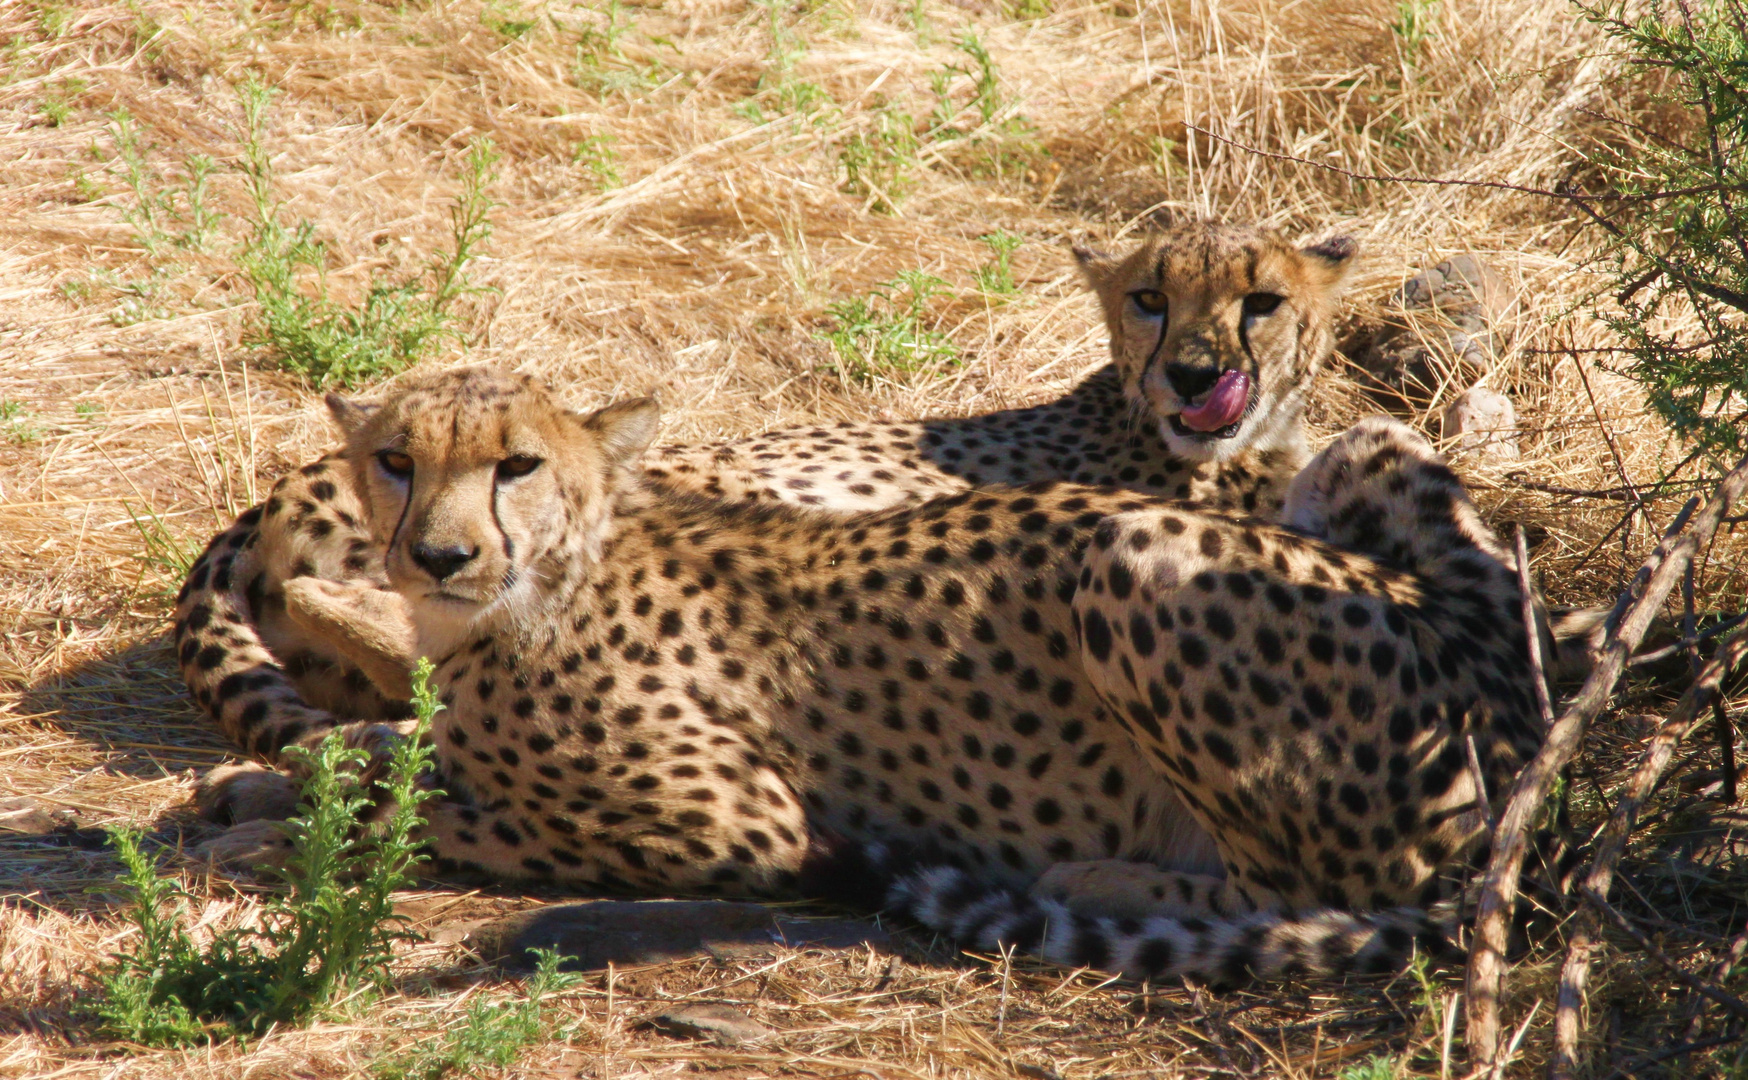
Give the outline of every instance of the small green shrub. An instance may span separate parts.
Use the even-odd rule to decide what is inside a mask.
[[[869,296],[835,303],[828,308],[833,324],[822,336],[831,344],[838,359],[837,370],[852,380],[865,383],[881,377],[901,377],[957,361],[957,349],[945,335],[929,325],[928,301],[945,288],[947,282],[919,270],[902,271],[895,280],[875,285]]]
[[[604,190],[619,186],[622,180],[618,167],[619,156],[613,145],[616,140],[612,135],[594,135],[578,140],[573,146],[573,162],[589,174],[595,182],[597,190]]]
[[[537,969],[527,982],[521,999],[510,1001],[475,1000],[459,1025],[446,1030],[436,1044],[393,1059],[375,1071],[380,1080],[439,1080],[450,1075],[475,1076],[482,1067],[504,1068],[512,1064],[524,1049],[555,1037],[555,1022],[545,1000],[582,982],[583,976],[558,970],[567,958],[552,950],[534,950],[538,958]]]
[[[930,82],[936,100],[922,141],[944,143],[964,140],[967,145],[955,155],[975,175],[1003,176],[1022,171],[1026,164],[1043,152],[1034,127],[1002,93],[998,65],[976,34],[966,31],[956,47],[971,60],[971,66],[950,65],[931,73]],[[954,98],[954,83],[962,76],[972,80],[970,99],[962,104]]]
[[[0,432],[10,441],[21,446],[34,442],[41,438],[43,433],[41,428],[31,416],[23,403],[7,399],[0,399]]]
[[[1424,45],[1434,36],[1440,0],[1398,0],[1396,19],[1389,25],[1397,41],[1404,66],[1408,68],[1417,68]]]
[[[275,1025],[302,1024],[332,1005],[345,991],[384,985],[395,942],[415,937],[393,911],[391,893],[409,884],[421,856],[413,840],[420,803],[436,793],[420,786],[434,749],[425,740],[433,715],[442,708],[429,684],[431,664],[422,660],[414,675],[415,731],[397,744],[380,785],[395,807],[387,822],[373,831],[360,826],[360,813],[373,802],[358,775],[368,756],[361,750],[346,750],[338,734],[330,735],[308,759],[310,771],[299,813],[287,826],[294,847],[284,872],[290,893],[265,906],[258,928],[235,928],[218,933],[205,947],[196,944],[180,924],[188,896],[172,879],[160,877],[156,861],[142,853],[138,830],[112,831],[112,841],[126,870],[119,880],[131,901],[129,915],[138,933],[131,952],[118,954],[99,977],[101,992],[96,1011],[106,1035],[147,1046],[185,1046],[237,1036],[259,1035]]]
[[[308,219],[288,227],[281,222],[281,207],[274,193],[270,155],[265,144],[267,109],[273,93],[253,78],[241,87],[245,117],[244,164],[254,211],[253,231],[238,260],[259,305],[258,323],[245,340],[272,352],[282,366],[304,376],[318,386],[349,386],[401,370],[426,355],[442,338],[456,338],[450,306],[459,297],[475,290],[465,272],[491,235],[489,185],[494,178],[497,153],[488,139],[475,140],[466,154],[462,191],[451,213],[451,252],[422,272],[400,281],[373,281],[358,307],[349,307],[329,296],[325,278],[327,252]],[[305,276],[313,276],[313,289],[305,289]]]
[[[872,111],[872,126],[849,136],[840,148],[839,161],[845,172],[844,191],[871,200],[870,209],[883,213],[894,213],[898,202],[911,186],[909,173],[917,164],[918,141],[914,129],[914,122],[909,115],[883,105]]]
[[[980,290],[986,294],[999,297],[1011,296],[1020,290],[1012,275],[1011,259],[1013,253],[1024,241],[1024,237],[1004,230],[998,230],[978,238],[990,247],[995,261],[974,271],[973,276]]]
[[[1610,188],[1605,197],[1584,202],[1610,240],[1615,313],[1603,316],[1627,346],[1626,359],[1615,367],[1644,386],[1650,406],[1719,470],[1748,450],[1748,223],[1748,38],[1748,5],[1739,0],[1680,5],[1658,0],[1641,6],[1612,1],[1580,9],[1628,52],[1636,70],[1657,73],[1648,86],[1653,98],[1681,121],[1675,138],[1648,137],[1642,129],[1622,124],[1624,147],[1600,159]],[[1684,307],[1697,317],[1697,329],[1687,330],[1678,319]]]

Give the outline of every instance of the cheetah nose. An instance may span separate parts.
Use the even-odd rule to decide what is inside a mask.
[[[1192,365],[1174,362],[1166,365],[1165,376],[1175,392],[1186,402],[1206,392],[1217,382],[1222,372],[1217,365]]]
[[[436,546],[420,542],[410,548],[413,561],[439,582],[447,579],[476,557],[479,550],[477,546],[471,549],[455,546]]]

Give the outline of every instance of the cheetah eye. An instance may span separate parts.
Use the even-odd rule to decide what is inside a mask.
[[[514,455],[500,461],[495,469],[498,480],[512,480],[527,476],[538,468],[542,463],[542,459],[528,455]]]
[[[1156,290],[1148,290],[1144,289],[1134,291],[1130,295],[1136,306],[1146,315],[1156,317],[1165,315],[1168,308],[1168,299],[1165,294]]]
[[[1245,296],[1242,303],[1243,313],[1248,316],[1265,316],[1274,312],[1283,301],[1283,297],[1277,294],[1260,292]]]
[[[377,454],[378,463],[389,476],[403,480],[410,478],[414,470],[414,460],[408,455],[397,451],[385,450]]]

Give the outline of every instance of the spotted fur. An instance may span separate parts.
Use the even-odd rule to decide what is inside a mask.
[[[635,462],[654,429],[654,405],[636,401],[577,417],[530,378],[467,368],[421,379],[375,408],[333,401],[347,440],[343,507],[382,553],[381,579],[288,592],[289,619],[340,628],[333,647],[363,672],[396,648],[433,657],[445,709],[434,733],[443,797],[428,803],[425,839],[442,868],[499,878],[655,893],[794,895],[850,851],[925,851],[942,865],[899,867],[892,899],[921,920],[972,940],[1013,940],[1060,960],[1093,954],[1132,974],[1327,971],[1396,963],[1427,926],[1424,914],[1378,914],[1434,901],[1478,839],[1484,814],[1461,747],[1473,737],[1489,792],[1500,793],[1540,742],[1514,572],[1450,471],[1405,427],[1373,420],[1338,440],[1297,477],[1286,501],[1298,530],[1150,495],[1055,482],[963,492],[912,506],[846,515],[681,495],[638,479]],[[1062,903],[1103,946],[1060,954],[1050,895],[1017,891],[1090,859],[1142,868],[1161,903],[1148,922],[1101,915],[1096,889]],[[260,752],[291,730],[273,709],[226,721],[233,736]],[[283,544],[284,511],[261,517],[258,547]],[[236,576],[243,555],[224,542],[205,570]],[[226,646],[202,630],[196,650]]]

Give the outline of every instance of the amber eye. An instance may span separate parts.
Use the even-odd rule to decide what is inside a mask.
[[[497,466],[496,473],[499,480],[513,480],[529,475],[542,464],[542,459],[528,455],[514,455],[499,462]]]
[[[1162,316],[1166,314],[1168,307],[1168,298],[1161,292],[1154,290],[1137,290],[1130,294],[1137,307],[1145,314],[1152,316]]]
[[[1250,294],[1245,297],[1242,304],[1244,314],[1251,316],[1265,316],[1274,312],[1282,302],[1283,296],[1271,293],[1258,292]]]
[[[404,480],[410,478],[414,470],[414,463],[411,457],[398,451],[384,450],[377,455],[377,460],[384,471],[392,477]]]

